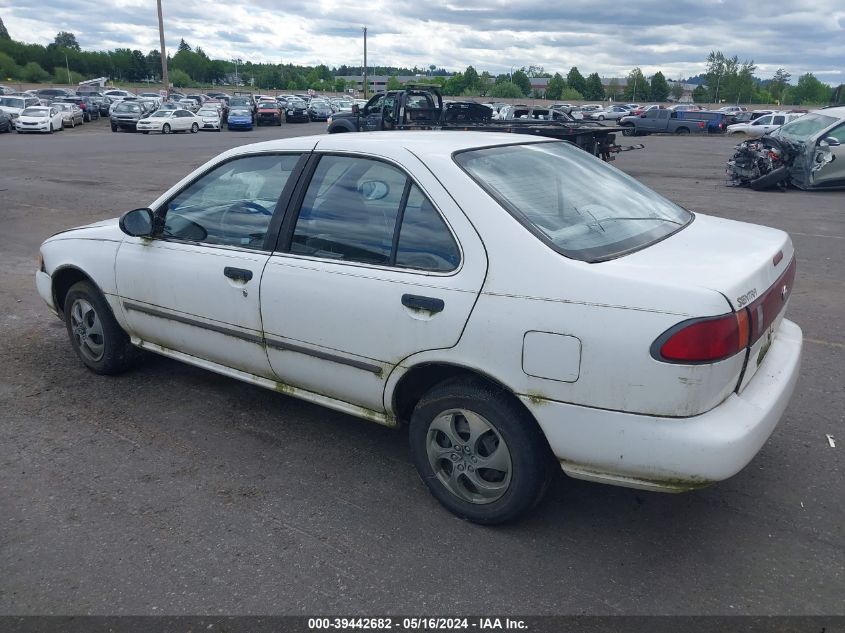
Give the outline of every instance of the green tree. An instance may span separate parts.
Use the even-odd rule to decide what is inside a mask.
[[[808,104],[819,105],[826,104],[830,101],[832,89],[829,86],[821,82],[811,73],[806,73],[800,77],[797,84],[790,92],[792,100],[797,104]]]
[[[735,89],[736,93],[734,97],[734,102],[751,102],[755,98],[755,94],[757,90],[757,83],[753,76],[756,66],[753,61],[746,61],[745,60],[741,66],[734,82],[733,88]]]
[[[598,73],[591,73],[586,80],[586,91],[584,94],[584,98],[590,100],[605,100],[605,91]]]
[[[17,77],[20,73],[20,69],[13,58],[6,53],[0,52],[0,79],[7,80]]]
[[[178,69],[169,70],[169,79],[173,86],[181,88],[191,87],[193,83],[190,76],[182,70]]]
[[[0,18],[0,40],[11,40],[11,38],[2,20],[2,18]]]
[[[66,66],[60,66],[54,68],[51,80],[53,83],[60,84],[77,84],[84,79],[81,74],[75,71],[70,71],[70,78],[68,78],[68,72]]]
[[[446,95],[460,95],[466,87],[463,74],[459,72],[453,75],[447,79],[443,86],[443,93]]]
[[[178,46],[178,52],[192,52],[192,50],[191,46],[187,44],[185,40],[182,37]]]
[[[673,82],[670,91],[671,95],[675,101],[679,101],[683,97],[684,91],[683,83],[679,82]]]
[[[709,103],[709,90],[702,85],[699,85],[693,90],[692,95],[693,101],[698,104],[705,103]]]
[[[561,99],[565,101],[577,101],[584,100],[584,96],[578,91],[571,87],[567,87],[562,91],[561,95]]]
[[[662,72],[658,71],[651,77],[650,88],[650,100],[658,102],[666,102],[670,93],[670,88]]]
[[[49,79],[51,75],[41,67],[37,62],[31,61],[24,66],[21,72],[21,78],[28,82],[39,83]]]
[[[573,66],[570,70],[567,76],[566,81],[568,87],[576,90],[583,95],[587,95],[587,83],[584,77],[582,76],[577,67]]]
[[[394,75],[389,78],[386,86],[388,90],[399,90],[403,87],[397,76]]]
[[[559,100],[566,86],[566,82],[560,74],[556,72],[547,85],[546,92],[546,99]]]
[[[474,95],[479,91],[480,85],[480,79],[476,70],[470,64],[464,72],[464,91],[470,90]]]
[[[346,80],[340,78],[336,78],[334,82],[333,89],[334,87],[334,92],[345,92],[346,88]]]
[[[74,34],[66,31],[61,31],[55,36],[54,43],[57,47],[71,49],[71,50],[80,51],[80,47]]]
[[[525,72],[521,70],[512,73],[512,83],[516,85],[521,91],[523,96],[526,96],[530,94],[532,90],[530,80]]]
[[[780,102],[784,91],[788,84],[791,78],[791,74],[786,71],[782,68],[778,68],[771,79],[769,85],[769,90],[774,100]]]
[[[635,67],[628,75],[626,79],[627,83],[623,92],[623,99],[630,101],[647,100],[649,89],[649,85],[642,72],[639,67]]]
[[[845,84],[840,84],[837,88],[833,90],[831,98],[831,103],[837,105],[845,103]]]
[[[618,100],[622,93],[618,79],[614,78],[611,78],[608,84],[606,92],[606,96],[613,100]]]
[[[488,96],[492,98],[503,98],[518,99],[525,96],[517,85],[513,83],[508,82],[504,83],[498,83],[491,88]]]

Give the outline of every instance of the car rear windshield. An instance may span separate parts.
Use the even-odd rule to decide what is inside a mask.
[[[132,112],[137,113],[141,111],[140,107],[137,103],[125,102],[120,102],[114,109],[115,112]]]
[[[546,244],[570,258],[591,262],[607,260],[645,247],[674,233],[692,220],[692,214],[662,197],[630,177],[578,148],[564,142],[544,142],[461,151],[455,154],[455,160],[473,179],[519,221]]]

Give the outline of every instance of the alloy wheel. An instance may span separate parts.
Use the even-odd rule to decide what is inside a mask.
[[[84,299],[78,297],[72,304],[70,315],[71,319],[71,331],[78,348],[87,359],[93,362],[99,361],[103,356],[105,350],[103,328],[99,317],[91,303]]]

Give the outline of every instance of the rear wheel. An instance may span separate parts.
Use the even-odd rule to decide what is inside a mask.
[[[622,126],[623,128],[622,132],[623,136],[633,136],[635,135],[635,131],[634,126],[630,125],[623,124]]]
[[[605,119],[604,115],[599,115],[598,118],[599,121],[604,121]]]
[[[198,124],[197,123],[193,123],[190,130],[192,134],[193,133],[197,133],[199,130]]]
[[[420,476],[434,497],[454,514],[476,523],[495,524],[515,519],[532,509],[542,498],[556,470],[554,461],[544,437],[532,418],[510,395],[477,379],[460,379],[441,383],[424,396],[415,407],[411,420],[409,438],[413,460]]]
[[[88,281],[79,281],[71,287],[66,297],[64,307],[65,322],[72,347],[84,364],[92,371],[99,374],[117,374],[127,369],[135,358],[135,350],[130,342],[129,337],[116,321],[105,299],[96,287]]]
[[[691,134],[689,129],[685,127],[681,127],[676,130],[676,135],[687,135]]]

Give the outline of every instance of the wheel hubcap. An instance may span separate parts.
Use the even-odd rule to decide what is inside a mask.
[[[483,416],[469,410],[455,409],[444,412],[432,421],[427,436],[426,448],[429,462],[439,481],[451,492],[463,500],[476,504],[486,504],[494,502],[504,495],[510,485],[512,468],[510,453],[504,440],[496,430]]]
[[[100,360],[104,353],[104,339],[102,325],[94,307],[84,299],[76,299],[73,303],[71,309],[71,331],[77,347],[88,360],[95,362]]]

